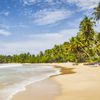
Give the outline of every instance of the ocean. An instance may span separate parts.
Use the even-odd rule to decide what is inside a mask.
[[[30,64],[0,64],[0,100],[10,100],[14,94],[15,96],[15,94],[20,91],[24,91],[26,86],[39,81],[46,79],[53,75],[56,75],[60,73],[59,69],[57,69],[51,66],[42,65]]]

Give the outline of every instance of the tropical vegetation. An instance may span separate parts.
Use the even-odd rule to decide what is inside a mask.
[[[17,55],[12,55],[14,56],[8,55],[9,56],[4,55],[0,55],[0,63],[43,63],[60,62],[69,62],[67,61],[72,62],[100,62],[100,33],[97,33],[94,29],[95,24],[96,26],[96,21],[92,18],[90,18],[86,16],[85,16],[83,20],[80,23],[79,27],[79,31],[75,37],[72,37],[69,41],[62,43],[64,44],[59,45],[55,45],[52,49],[48,49],[43,52],[41,51],[38,55],[34,55],[33,53],[33,55],[29,53],[25,53]],[[94,13],[93,13],[95,17],[96,20],[100,20],[100,3],[97,5],[99,6],[94,9]]]

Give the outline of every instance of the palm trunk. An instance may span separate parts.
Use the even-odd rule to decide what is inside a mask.
[[[89,58],[91,61],[91,56],[90,55],[86,50],[82,48],[83,51]],[[81,42],[77,42],[82,46],[83,46]]]

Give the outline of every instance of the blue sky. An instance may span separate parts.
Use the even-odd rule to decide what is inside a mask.
[[[28,52],[37,54],[38,53],[42,50],[43,51],[46,49],[52,48],[55,44],[60,44],[64,42],[64,41],[68,41],[72,36],[75,36],[78,30],[79,24],[82,19],[85,15],[91,16],[91,14],[93,10],[94,6],[95,8],[99,2],[99,0],[0,0],[0,54],[6,54],[4,55],[15,54],[19,54],[24,52]],[[96,31],[100,31],[99,26],[100,28],[100,24],[98,22],[98,24],[95,28]]]

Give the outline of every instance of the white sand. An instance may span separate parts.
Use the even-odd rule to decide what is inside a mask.
[[[56,80],[61,86],[61,94],[58,96],[57,96],[55,100],[100,100],[100,66],[98,67],[85,66],[82,64],[77,66],[73,66],[72,63],[69,63],[65,64],[58,64],[58,65],[67,67],[71,68],[75,68],[75,71],[78,73],[66,75],[62,75],[55,77],[54,76],[54,80]]]

